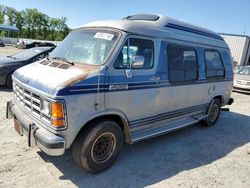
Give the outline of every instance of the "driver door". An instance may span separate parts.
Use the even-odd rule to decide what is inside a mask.
[[[150,117],[155,116],[157,112],[157,97],[158,93],[156,77],[156,70],[157,64],[154,59],[155,49],[155,45],[153,39],[134,37],[129,37],[126,41],[122,47],[113,64],[109,66],[109,67],[106,73],[106,78],[105,82],[109,89],[105,94],[105,104],[106,108],[117,109],[121,111],[126,115],[130,122],[131,126],[141,126],[147,124],[147,118]],[[135,68],[131,67],[134,56],[144,56],[144,62],[143,66]],[[126,73],[130,72],[130,74]]]

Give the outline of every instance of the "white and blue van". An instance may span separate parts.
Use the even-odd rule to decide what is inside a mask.
[[[14,99],[7,103],[7,118],[14,118],[14,127],[20,135],[28,135],[28,146],[37,146],[46,153],[54,156],[63,155],[66,149],[72,148],[73,158],[86,172],[97,173],[107,168],[112,164],[122,148],[124,142],[130,144],[159,135],[173,131],[201,121],[204,125],[211,126],[215,124],[219,116],[221,107],[234,101],[230,98],[233,82],[232,60],[229,49],[224,40],[217,34],[209,30],[159,15],[141,14],[127,17],[121,20],[94,22],[73,30],[51,54],[49,58],[41,60],[21,68],[13,73],[13,85]]]

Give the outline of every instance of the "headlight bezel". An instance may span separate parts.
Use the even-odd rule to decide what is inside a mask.
[[[56,131],[63,130],[67,129],[67,123],[66,106],[65,101],[62,99],[55,99],[47,98],[40,96],[41,98],[41,102],[40,100],[41,106],[40,110],[41,112],[41,113],[48,117],[49,117],[49,123],[47,120],[47,123],[51,129],[56,130]],[[52,115],[52,103],[57,103],[61,104],[62,108],[63,117],[61,118],[54,118]],[[58,125],[56,126],[52,123],[56,121],[54,120],[63,121],[63,126],[62,123],[59,127]],[[44,108],[45,106],[46,110]],[[48,110],[49,108],[49,112]]]

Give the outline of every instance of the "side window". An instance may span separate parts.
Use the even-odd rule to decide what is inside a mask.
[[[119,69],[128,69],[133,61],[133,57],[136,56],[143,56],[144,58],[144,62],[143,67],[137,68],[135,69],[150,69],[153,67],[154,55],[154,45],[153,41],[145,39],[129,38],[124,45],[117,58],[114,64],[114,68]]]
[[[208,79],[210,78],[214,79],[213,78],[217,79],[218,78],[224,78],[225,74],[225,70],[220,56],[218,52],[216,51],[211,50],[207,50],[205,51],[206,69],[206,76]]]
[[[194,48],[173,45],[169,45],[168,48],[168,58],[169,74],[169,78],[170,82],[184,82],[193,81],[198,79],[198,62],[196,52]]]

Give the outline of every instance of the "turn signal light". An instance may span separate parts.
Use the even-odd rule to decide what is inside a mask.
[[[64,113],[63,104],[60,102],[52,102],[51,105],[51,116],[52,120],[51,122],[54,127],[61,127],[65,126],[64,117]]]
[[[52,119],[52,125],[55,127],[60,127],[64,126],[64,120],[58,119]]]
[[[53,102],[51,105],[51,112],[52,118],[64,118],[63,104],[59,102]]]

